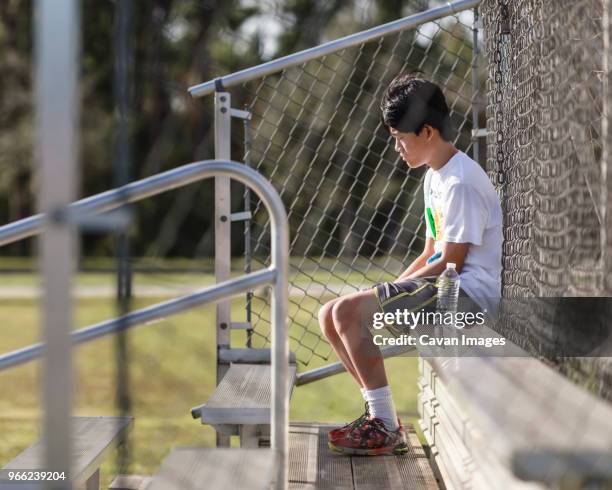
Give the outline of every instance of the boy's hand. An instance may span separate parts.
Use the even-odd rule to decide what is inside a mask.
[[[431,255],[435,253],[434,246],[434,239],[431,237],[426,237],[425,247],[422,252],[410,265],[395,281],[396,282],[407,279],[410,275],[426,265],[426,261]]]

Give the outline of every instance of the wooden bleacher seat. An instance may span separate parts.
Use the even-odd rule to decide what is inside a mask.
[[[204,488],[214,490],[234,489],[247,490],[269,490],[272,480],[274,461],[271,449],[218,448],[214,449],[188,448],[179,448],[173,450],[165,460],[147,490],[190,490]]]
[[[208,402],[192,409],[192,417],[201,419],[203,424],[211,425],[218,431],[228,435],[242,435],[247,431],[257,427],[262,429],[269,428],[271,417],[270,411],[271,403],[271,366],[260,364],[232,364]],[[289,385],[291,394],[296,378],[296,365],[289,365]]]
[[[334,426],[327,424],[295,423],[290,426],[289,441],[289,489],[328,489],[352,490],[363,489],[394,490],[438,490],[438,484],[425,453],[412,427],[406,427],[411,450],[408,454],[400,456],[351,457],[334,453],[327,446],[327,431]],[[173,450],[163,463],[160,470],[147,490],[191,490],[196,488],[258,490],[269,490],[272,481],[274,457],[270,449],[219,448],[209,449],[181,448]]]
[[[419,403],[422,429],[431,449],[432,458],[443,477],[447,488],[499,489],[560,488],[570,484],[577,488],[590,483],[612,482],[612,406],[572,382],[534,358],[477,357],[443,358],[420,358]]]
[[[116,448],[112,445],[118,438],[130,425],[133,419],[129,417],[72,417],[73,454],[71,460],[73,461],[72,476],[72,487],[85,486],[87,490],[99,490],[100,472],[100,465],[110,451]],[[2,469],[7,470],[32,469],[44,469],[44,462],[41,457],[45,442],[41,439],[18,455]],[[25,489],[24,483],[20,483],[17,488]]]

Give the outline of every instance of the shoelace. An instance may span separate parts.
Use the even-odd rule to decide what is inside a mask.
[[[400,431],[399,427],[396,431],[392,431],[386,427],[384,423],[381,419],[377,418],[371,418],[366,420],[370,425],[369,429],[378,431],[382,433],[387,437],[393,437]],[[360,425],[364,425],[365,422]]]
[[[350,429],[361,426],[365,421],[369,419],[369,407],[368,402],[365,402],[365,408],[364,412],[360,417],[353,421],[345,425],[341,428],[342,430],[349,429]]]
[[[400,434],[402,426],[398,419],[398,428],[395,430],[391,430],[385,426],[384,422],[381,419],[375,418],[370,420],[375,426],[376,430],[378,430],[383,433],[388,437],[394,437]]]

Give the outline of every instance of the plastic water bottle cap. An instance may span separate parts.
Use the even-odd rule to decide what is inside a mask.
[[[451,262],[448,262],[447,265],[447,269],[454,269],[456,268],[456,264]]]

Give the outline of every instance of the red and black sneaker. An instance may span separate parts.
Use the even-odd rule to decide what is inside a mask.
[[[339,428],[333,429],[328,432],[328,438],[330,442],[332,442],[338,439],[343,437],[346,433],[350,431],[355,427],[363,423],[370,418],[368,402],[365,402],[365,410],[363,414],[359,417],[353,421]]]
[[[394,431],[387,429],[382,421],[377,418],[368,418],[362,423],[356,426],[341,437],[329,441],[328,445],[331,450],[344,454],[370,456],[390,454],[399,455],[407,453],[409,449],[406,441],[406,437],[404,429],[400,422],[399,428]]]

